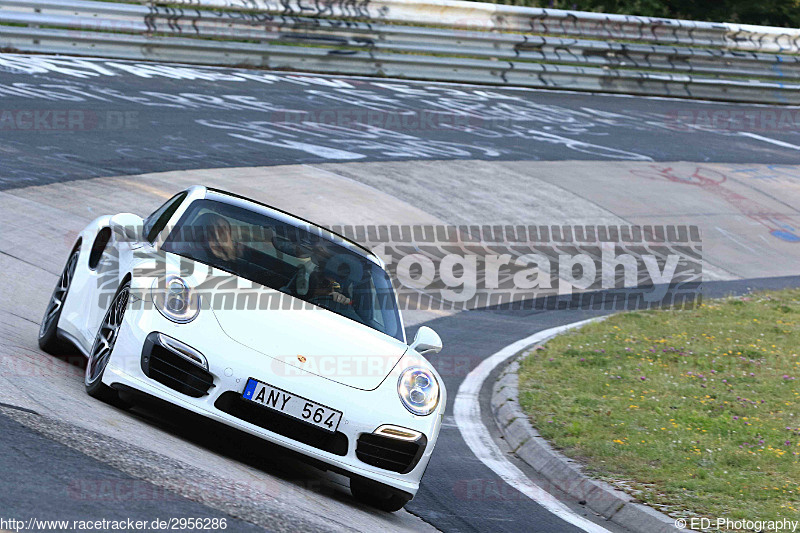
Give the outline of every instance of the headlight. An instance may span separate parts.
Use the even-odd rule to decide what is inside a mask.
[[[405,407],[414,414],[423,416],[428,415],[433,412],[437,405],[439,400],[439,385],[434,375],[428,370],[421,367],[412,367],[405,370],[401,375],[398,381],[398,393]]]
[[[177,275],[167,276],[165,283],[161,284],[159,279],[155,280],[151,289],[152,297],[155,306],[161,314],[170,320],[180,323],[188,323],[196,318],[200,310],[200,296],[190,289],[184,280]]]

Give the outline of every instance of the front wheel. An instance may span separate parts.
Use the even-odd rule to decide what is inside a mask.
[[[103,383],[102,378],[120,331],[130,292],[130,282],[126,282],[117,292],[110,306],[105,315],[96,335],[91,351],[85,374],[85,386],[87,393],[91,396],[110,403],[120,403],[117,392]]]
[[[350,484],[351,494],[358,500],[372,507],[388,512],[396,512],[403,508],[412,498],[395,493],[379,483],[366,480],[356,479],[351,479]]]
[[[55,355],[64,353],[66,346],[59,340],[57,331],[58,324],[78,263],[80,249],[78,246],[68,259],[50,298],[42,320],[38,336],[38,344],[43,351]]]

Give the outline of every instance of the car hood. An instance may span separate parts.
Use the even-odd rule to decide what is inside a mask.
[[[282,298],[290,298],[297,304],[283,309],[213,309],[213,313],[225,334],[235,341],[272,359],[270,371],[274,374],[293,376],[301,376],[308,372],[348,386],[364,390],[372,390],[378,387],[409,348],[405,343],[352,320],[292,298],[283,294]]]

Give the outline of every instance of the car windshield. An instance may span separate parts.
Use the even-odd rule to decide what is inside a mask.
[[[204,199],[193,202],[170,233],[162,246],[163,250],[206,264],[321,307],[403,341],[404,337],[392,285],[387,273],[379,266],[358,253],[322,236],[321,231],[313,226],[297,227],[253,210],[219,201]]]

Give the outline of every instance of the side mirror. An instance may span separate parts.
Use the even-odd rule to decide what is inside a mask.
[[[110,221],[110,227],[118,236],[123,241],[133,244],[143,242],[143,220],[140,216],[130,213],[122,213],[113,216]]]
[[[416,334],[413,343],[409,346],[420,354],[425,356],[439,353],[443,347],[441,338],[434,330],[426,326],[421,326]]]

